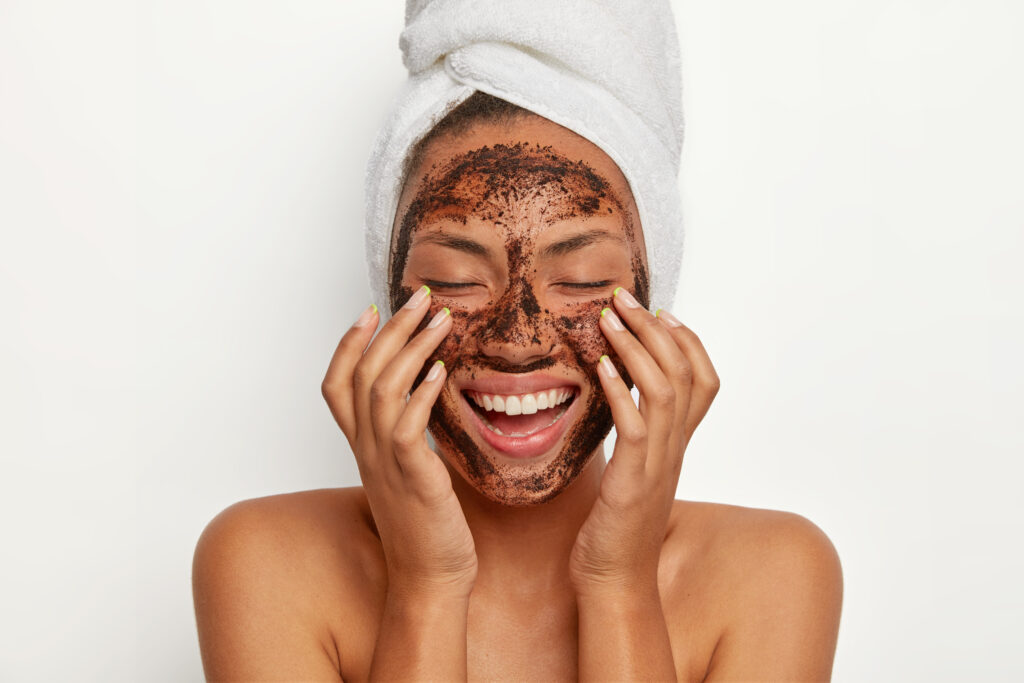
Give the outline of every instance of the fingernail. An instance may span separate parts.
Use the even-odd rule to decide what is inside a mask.
[[[405,304],[405,308],[416,308],[426,299],[430,292],[429,286],[424,285],[415,292]]]
[[[617,287],[613,292],[613,297],[618,300],[621,300],[626,307],[630,308],[635,308],[640,306],[639,302],[626,290],[621,287]]]
[[[446,318],[450,317],[450,311],[446,306],[439,311],[435,315],[427,326],[428,329],[434,328],[442,324]]]
[[[670,313],[664,310],[659,308],[654,315],[671,327],[681,326],[683,324]]]
[[[363,327],[370,323],[373,318],[376,314],[378,309],[376,305],[371,303],[369,307],[363,312],[362,312],[353,325],[353,327]]]
[[[438,359],[433,365],[428,373],[425,378],[424,382],[429,382],[433,381],[438,378],[441,372],[442,368],[444,368],[444,362]]]
[[[611,378],[617,377],[618,373],[608,355],[601,355],[599,362],[599,369],[606,377]]]
[[[601,313],[601,317],[607,319],[612,329],[616,331],[621,331],[625,329],[619,317],[609,308],[604,308]]]

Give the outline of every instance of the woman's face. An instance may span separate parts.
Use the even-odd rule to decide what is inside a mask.
[[[624,378],[629,378],[597,326],[601,309],[611,303],[612,291],[622,285],[648,306],[645,251],[636,208],[625,178],[611,159],[589,141],[545,119],[529,115],[507,125],[479,124],[470,131],[432,143],[407,181],[396,216],[391,269],[391,308],[396,311],[420,285],[431,287],[433,309],[423,318],[423,325],[444,305],[451,310],[454,326],[424,368],[441,358],[447,366],[448,380],[432,412],[429,428],[448,465],[488,499],[508,505],[536,504],[552,498],[573,482],[598,449],[612,425],[610,411],[595,372],[601,354],[610,355]]]

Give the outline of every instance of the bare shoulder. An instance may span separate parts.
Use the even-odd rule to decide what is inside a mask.
[[[707,680],[736,679],[781,679],[828,680],[837,639],[842,600],[843,580],[839,555],[826,533],[807,517],[791,512],[706,502],[676,500],[664,549],[677,573],[669,578],[670,593],[685,600],[695,586],[708,598],[700,602],[707,623],[717,623],[719,631],[707,672]]]
[[[379,550],[369,510],[360,487],[299,492],[246,500],[226,508],[209,523],[198,540],[193,561],[193,591],[202,657],[208,678],[252,678],[257,675],[309,679],[337,679],[339,669],[337,619],[347,619],[353,630],[362,628],[363,615],[374,612],[375,587],[383,586]]]
[[[234,571],[284,583],[291,577],[307,580],[312,572],[324,567],[327,573],[334,574],[340,569],[356,570],[372,557],[376,544],[372,518],[361,486],[335,489],[322,489],[275,495],[241,501],[223,510],[207,525],[197,543],[194,568],[211,570],[227,563]]]

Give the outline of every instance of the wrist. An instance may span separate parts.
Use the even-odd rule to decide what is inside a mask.
[[[400,603],[424,605],[453,605],[468,601],[474,585],[472,581],[458,580],[431,579],[423,577],[398,576],[389,574],[386,592],[388,599]]]
[[[369,680],[424,680],[425,675],[437,680],[466,680],[466,639],[468,620],[469,594],[464,590],[452,590],[451,586],[431,585],[420,580],[411,581],[393,576],[388,585],[370,672]]]
[[[577,592],[576,599],[577,610],[581,624],[588,623],[601,623],[607,629],[614,629],[613,623],[633,630],[638,624],[647,623],[654,615],[663,620],[663,607],[657,586],[646,585],[610,591],[607,587],[587,592]]]
[[[602,577],[598,579],[578,579],[574,581],[574,586],[578,603],[584,605],[602,605],[626,607],[637,604],[644,604],[654,600],[660,602],[660,595],[656,576],[626,576],[622,577]]]
[[[460,593],[432,592],[406,586],[395,586],[389,585],[385,596],[384,611],[387,620],[393,624],[404,624],[401,629],[420,634],[415,637],[425,637],[423,634],[446,630],[461,624],[463,629],[468,618],[469,597]]]

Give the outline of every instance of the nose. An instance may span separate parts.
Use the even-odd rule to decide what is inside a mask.
[[[542,334],[541,316],[542,312],[529,286],[520,284],[509,288],[497,303],[492,314],[487,321],[477,340],[480,351],[484,356],[502,360],[511,365],[528,365],[549,355],[554,351],[555,343]]]

